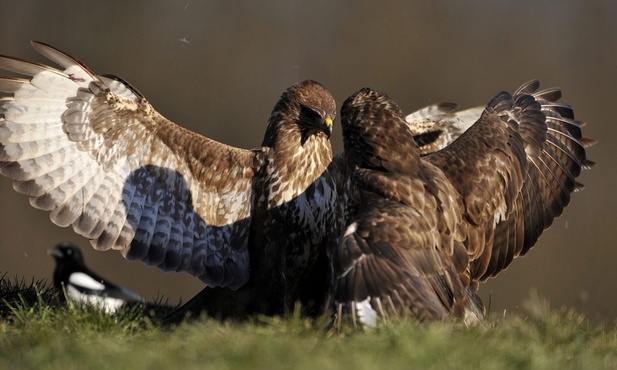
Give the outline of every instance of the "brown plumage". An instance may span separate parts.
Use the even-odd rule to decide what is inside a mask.
[[[585,150],[593,141],[582,137],[579,122],[575,121],[571,107],[554,102],[561,96],[558,89],[537,92],[538,81],[530,81],[512,94],[500,93],[491,100],[478,121],[457,139],[441,150],[422,157],[413,139],[414,134],[397,105],[385,95],[365,88],[346,100],[341,111],[346,158],[352,169],[352,184],[355,194],[356,210],[347,221],[346,230],[333,258],[336,277],[333,299],[339,319],[349,316],[353,322],[371,326],[388,317],[409,314],[419,318],[438,319],[454,316],[476,319],[482,316],[482,306],[475,291],[479,282],[505,269],[514,258],[524,255],[569,202],[570,194],[582,186],[574,179],[593,163],[586,159]]]
[[[559,90],[537,91],[537,82],[526,84],[513,95],[503,93],[495,97],[473,126],[472,113],[455,112],[452,104],[429,106],[405,118],[394,103],[380,93],[365,89],[348,99],[341,112],[346,152],[333,158],[329,141],[336,106],[332,97],[318,82],[306,81],[290,87],[274,106],[261,147],[251,150],[234,148],[183,129],[160,115],[135,88],[115,76],[97,76],[79,61],[47,45],[33,41],[34,49],[61,66],[62,70],[9,57],[0,57],[0,68],[27,78],[0,77],[0,173],[13,180],[14,189],[29,196],[32,206],[48,211],[54,224],[71,227],[100,250],[119,249],[127,259],[136,259],[168,271],[184,271],[199,278],[209,286],[168,319],[176,322],[187,313],[205,310],[214,316],[243,316],[256,313],[281,314],[299,301],[310,315],[322,312],[332,291],[332,262],[336,271],[334,294],[335,309],[367,325],[391,315],[409,312],[420,319],[482,314],[475,292],[477,282],[499,273],[516,257],[524,254],[566,206],[571,192],[581,187],[575,179],[590,162],[585,159],[585,147],[592,143],[583,137],[569,107],[555,103]]]
[[[97,76],[77,60],[43,43],[33,42],[33,47],[43,55],[62,66],[62,70],[9,57],[0,57],[0,68],[28,78],[0,77],[0,89],[3,93],[0,126],[0,173],[14,180],[14,189],[28,196],[33,207],[49,211],[51,220],[59,226],[70,226],[100,250],[117,249],[128,259],[139,260],[167,271],[184,271],[199,278],[211,287],[241,288],[243,309],[250,312],[279,313],[297,299],[307,304],[322,305],[328,290],[330,268],[325,249],[338,235],[329,228],[342,218],[336,212],[337,189],[332,173],[328,171],[332,158],[329,140],[336,108],[331,94],[318,82],[306,81],[292,86],[282,95],[271,115],[262,147],[252,150],[234,148],[183,129],[160,115],[135,88],[115,76]],[[318,298],[313,297],[314,282],[307,288],[308,275],[323,279]]]

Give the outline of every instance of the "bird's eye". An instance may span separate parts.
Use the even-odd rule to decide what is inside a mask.
[[[315,124],[322,122],[323,120],[322,116],[317,112],[309,107],[305,105],[301,105],[300,114],[300,121]]]

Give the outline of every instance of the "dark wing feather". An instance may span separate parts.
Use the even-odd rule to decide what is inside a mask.
[[[425,157],[427,161],[441,168],[462,196],[465,204],[465,216],[470,224],[467,245],[472,262],[469,273],[471,279],[485,279],[506,268],[513,259],[526,253],[533,245],[541,233],[558,217],[569,202],[571,193],[581,187],[575,180],[582,168],[589,167],[593,164],[586,159],[585,148],[594,141],[581,137],[579,124],[574,118],[571,107],[554,102],[561,94],[557,88],[536,92],[539,86],[538,81],[532,81],[519,88],[515,94],[502,93],[493,98],[479,120],[457,140],[441,151]]]
[[[9,57],[0,57],[0,68],[26,76],[27,79],[0,77],[0,89],[3,93],[0,126],[0,173],[14,180],[14,189],[29,196],[33,207],[49,211],[51,220],[61,226],[71,225],[76,232],[88,238],[96,249],[118,249],[129,259],[138,259],[165,270],[185,271],[200,278],[209,285],[238,287],[248,280],[248,236],[252,199],[252,185],[255,168],[260,166],[259,153],[233,148],[198,135],[175,125],[156,112],[137,90],[114,76],[97,76],[77,60],[47,45],[33,42],[34,49],[63,67],[63,71]]]
[[[334,294],[335,302],[341,313],[349,313],[356,320],[364,325],[374,326],[378,319],[386,321],[388,317],[402,315],[408,313],[421,319],[444,318],[454,310],[454,295],[463,290],[452,262],[445,252],[439,248],[439,234],[429,220],[418,216],[417,211],[400,203],[369,192],[363,192],[359,211],[351,221],[334,256],[334,266],[337,276]]]

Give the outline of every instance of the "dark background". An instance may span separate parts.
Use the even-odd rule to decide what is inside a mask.
[[[544,87],[559,86],[564,89],[564,101],[574,105],[577,117],[589,123],[584,133],[599,140],[599,144],[589,150],[589,157],[599,163],[593,170],[582,175],[587,190],[574,195],[571,204],[524,259],[515,261],[507,271],[483,285],[481,292],[487,301],[491,295],[492,312],[515,311],[533,288],[554,306],[573,306],[592,317],[612,320],[617,312],[615,231],[617,224],[615,185],[615,120],[617,73],[617,2],[607,0],[543,2],[535,1],[303,1],[140,1],[91,2],[41,1],[0,2],[0,53],[41,62],[45,61],[30,48],[29,39],[45,41],[76,56],[96,72],[120,75],[139,89],[162,114],[183,126],[220,141],[243,148],[259,146],[272,107],[285,88],[308,77],[322,82],[333,94],[340,106],[344,99],[365,85],[387,92],[408,112],[436,101],[454,101],[465,107],[485,104],[494,93],[504,89],[511,91],[529,79],[540,78]],[[9,181],[0,177],[0,272],[28,279],[52,277],[53,261],[45,252],[59,241],[72,240],[83,248],[88,264],[101,274],[150,298],[162,294],[175,303],[179,298],[188,299],[203,286],[199,281],[184,274],[166,274],[137,262],[126,262],[118,252],[95,252],[84,239],[51,224],[46,213],[30,207],[26,197],[15,194]],[[338,119],[332,141],[336,152],[343,150]]]

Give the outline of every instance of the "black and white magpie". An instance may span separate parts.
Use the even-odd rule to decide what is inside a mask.
[[[66,295],[73,301],[77,303],[91,305],[103,310],[108,313],[113,313],[126,303],[132,303],[143,302],[141,296],[127,289],[118,286],[104,279],[92,271],[85,265],[83,256],[81,250],[77,247],[69,243],[61,243],[48,251],[48,255],[52,255],[56,262],[56,266],[53,274],[54,286],[61,292],[66,291]]]

